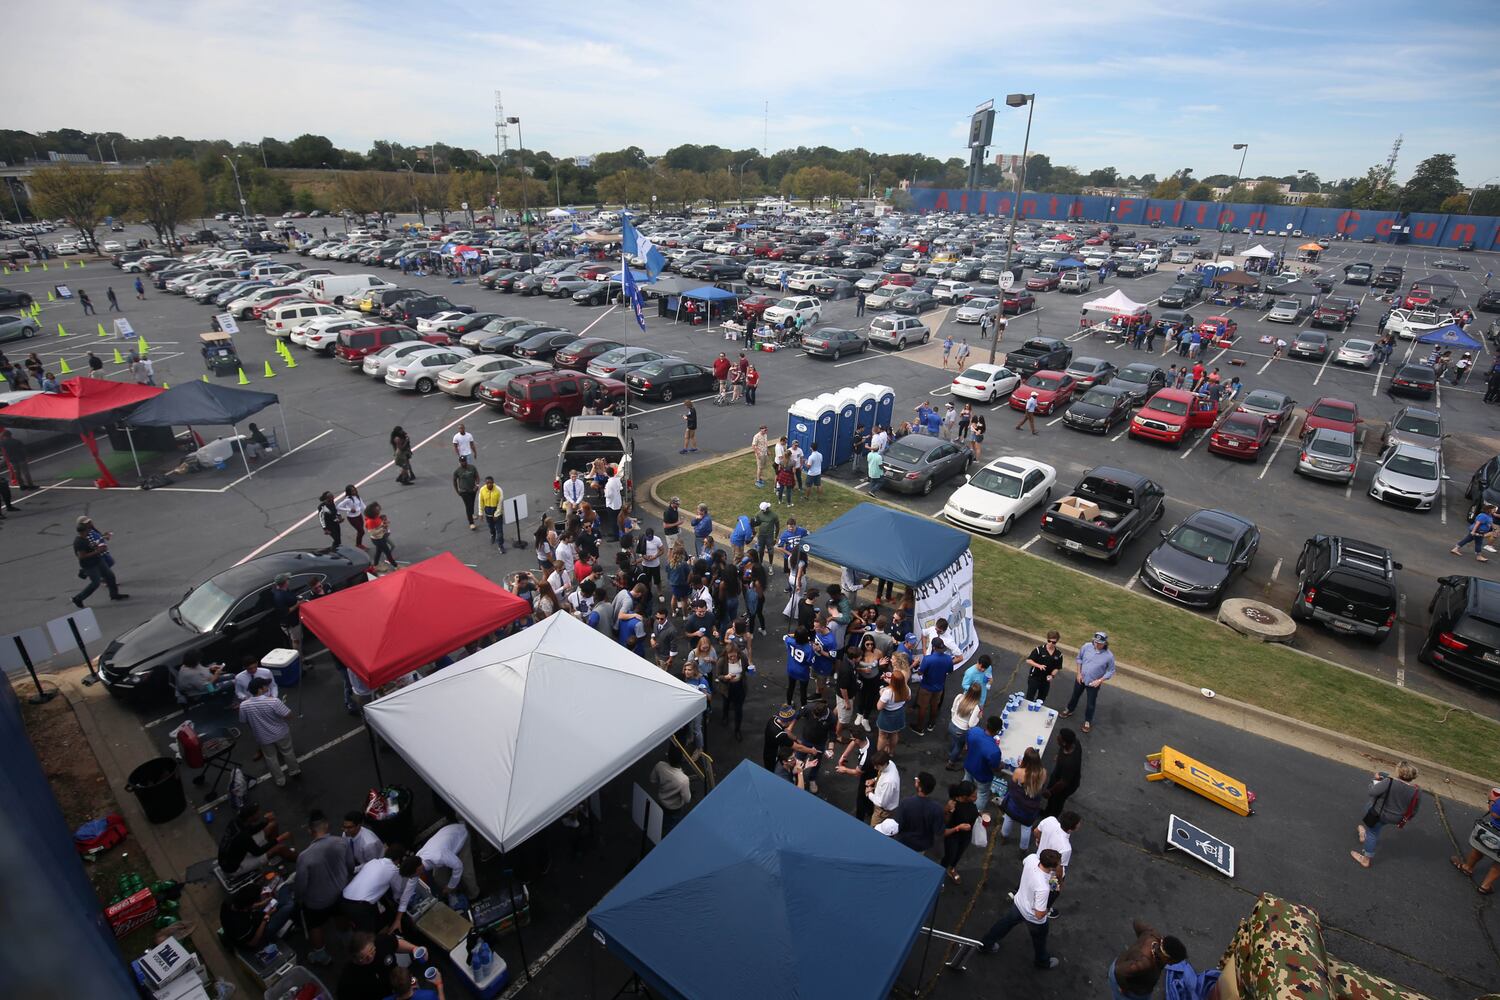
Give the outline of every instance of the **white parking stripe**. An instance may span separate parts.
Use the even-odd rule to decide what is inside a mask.
[[[844,367],[855,364],[862,363],[869,360],[873,360],[883,356],[878,354],[872,354],[850,361],[837,363],[833,367]]]
[[[1270,577],[1270,582],[1274,584],[1278,579],[1283,563],[1283,559],[1279,557],[1273,567]]]
[[[547,434],[527,439],[527,443],[533,443],[557,437],[563,435],[567,431],[559,431]]]
[[[314,757],[364,732],[366,727],[361,725],[305,753],[298,755],[296,763],[299,769],[308,761]],[[201,815],[229,801],[227,793],[197,808]],[[269,774],[262,774],[248,780],[248,786],[252,788],[256,785],[271,779]]]
[[[1256,479],[1263,479],[1272,467],[1277,456],[1290,434],[1291,428],[1290,423],[1288,427],[1284,430],[1270,456],[1264,464],[1260,473]]]
[[[612,305],[581,331],[578,336],[585,336],[590,330],[607,316],[618,308],[618,304]]]
[[[1029,550],[1036,542],[1040,540],[1042,536],[1039,532],[1018,548],[1023,551]]]

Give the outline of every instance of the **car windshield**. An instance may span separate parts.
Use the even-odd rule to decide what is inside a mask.
[[[1149,382],[1153,374],[1151,369],[1136,368],[1135,366],[1130,366],[1117,373],[1116,377],[1116,381],[1120,381],[1146,383]]]
[[[1188,411],[1188,404],[1187,400],[1157,396],[1148,404],[1150,409],[1160,412],[1175,415],[1185,415]]]
[[[1374,345],[1371,341],[1356,339],[1350,339],[1345,342],[1344,348],[1349,351],[1356,352],[1368,352],[1373,350]]]
[[[643,376],[655,376],[660,375],[664,372],[666,365],[661,362],[651,362],[636,370],[636,374]]]
[[[1047,376],[1039,373],[1027,378],[1026,385],[1037,388],[1049,389],[1053,389],[1059,386],[1061,380],[1055,376]]]
[[[984,468],[974,475],[969,482],[971,486],[1006,498],[1017,499],[1022,495],[1022,480],[1018,477],[994,469]]]
[[[489,359],[467,358],[459,361],[451,367],[451,371],[455,374],[465,374],[480,364]]]
[[[1086,394],[1082,400],[1083,404],[1109,408],[1113,406],[1118,394],[1102,389],[1095,389]]]
[[[1441,425],[1438,420],[1414,413],[1407,413],[1395,421],[1394,429],[1428,437],[1438,437],[1441,433]]]
[[[176,616],[181,623],[201,633],[213,630],[234,602],[235,598],[210,581],[192,590],[176,608]]]
[[[888,447],[883,457],[887,460],[894,460],[905,463],[918,464],[922,462],[927,453],[926,449],[909,445],[905,445],[898,442]]]
[[[776,305],[780,308],[788,310],[796,310],[799,306],[799,300],[790,298],[786,298],[778,301]]]
[[[960,377],[982,383],[987,382],[993,377],[997,377],[999,372],[977,367],[971,367],[963,372]]]
[[[968,308],[977,309],[987,309],[995,306],[995,300],[988,298],[978,298],[969,301],[967,304]]]
[[[1437,480],[1437,474],[1436,463],[1413,455],[1398,453],[1387,462],[1385,467],[1388,471],[1398,474],[1425,480]]]
[[[1297,311],[1300,307],[1299,301],[1294,300],[1277,300],[1275,307],[1278,310],[1290,310]]]
[[[1232,541],[1219,536],[1207,533],[1191,525],[1185,525],[1172,535],[1169,541],[1173,547],[1211,563],[1226,563],[1229,559],[1233,549]]]
[[[1252,392],[1245,400],[1243,404],[1245,407],[1272,410],[1280,410],[1283,401],[1276,395],[1265,392]]]
[[[1319,455],[1340,458],[1351,458],[1354,453],[1352,439],[1345,439],[1340,437],[1322,436],[1317,436],[1308,443],[1307,450]]]
[[[1248,414],[1236,414],[1230,416],[1223,425],[1223,429],[1228,432],[1253,436],[1259,432],[1261,422],[1263,418]]]
[[[1346,407],[1334,404],[1320,404],[1311,411],[1311,415],[1322,419],[1335,420],[1341,422],[1351,422],[1353,418],[1351,410]]]

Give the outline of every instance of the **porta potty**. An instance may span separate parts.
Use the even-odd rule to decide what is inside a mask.
[[[849,390],[856,398],[858,405],[856,420],[857,426],[864,428],[864,435],[867,439],[873,432],[876,422],[876,395],[871,384],[863,383]]]
[[[820,412],[815,432],[815,440],[823,459],[823,466],[826,471],[831,463],[830,457],[833,453],[837,429],[840,400],[836,393],[823,393],[813,399],[816,409]]]
[[[835,415],[831,396],[826,394],[815,399],[804,398],[795,402],[788,410],[787,443],[798,442],[804,452],[810,452],[815,442],[826,457],[832,448]]]
[[[863,383],[857,387],[861,392],[868,390],[875,403],[874,419],[877,424],[887,427],[892,426],[894,414],[894,390],[888,386],[870,383]]]
[[[859,409],[859,394],[851,388],[844,388],[835,393],[835,425],[833,449],[826,464],[830,466],[842,465],[852,459],[853,445]]]

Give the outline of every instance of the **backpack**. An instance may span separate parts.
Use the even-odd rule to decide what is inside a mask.
[[[79,854],[91,860],[100,853],[115,846],[125,839],[128,833],[128,829],[122,816],[117,813],[111,813],[103,817],[86,822],[75,830],[74,837],[75,847]]]

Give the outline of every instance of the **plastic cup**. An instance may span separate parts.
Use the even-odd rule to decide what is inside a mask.
[[[1040,747],[1044,746],[1045,740],[1045,736],[1038,736],[1036,739],[1036,746],[1040,748]]]
[[[439,978],[439,971],[436,966],[428,966],[423,973],[424,978],[429,982],[436,982]]]
[[[413,949],[413,957],[416,962],[425,964],[428,959],[428,950],[424,947],[419,946]]]

